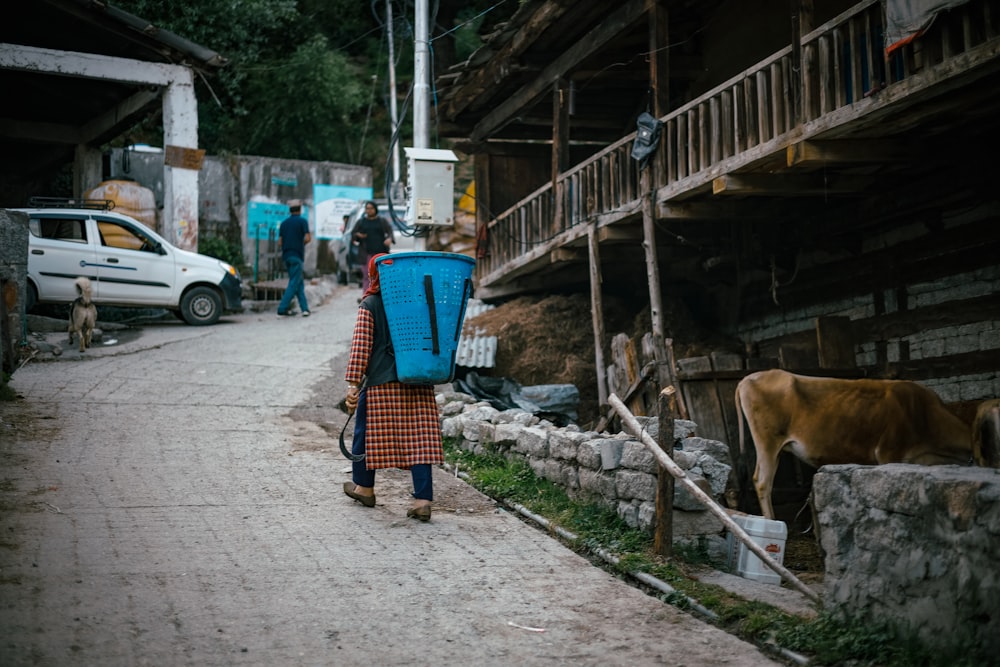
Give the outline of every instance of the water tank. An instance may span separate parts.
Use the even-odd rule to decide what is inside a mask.
[[[113,201],[115,205],[113,210],[133,218],[158,231],[155,198],[153,191],[134,181],[126,180],[107,180],[83,194],[86,199],[101,199]]]

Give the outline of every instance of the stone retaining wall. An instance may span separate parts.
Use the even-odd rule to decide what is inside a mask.
[[[843,465],[823,467],[812,479],[821,545],[825,552],[825,606],[847,616],[881,620],[894,620],[913,629],[931,645],[976,647],[995,657],[1000,649],[1000,470],[972,467],[891,464],[878,466]]]
[[[449,392],[438,395],[443,435],[456,440],[461,448],[477,454],[492,453],[524,459],[537,476],[562,486],[571,496],[600,500],[616,508],[618,515],[630,526],[648,530],[654,529],[658,463],[652,453],[640,442],[625,434],[583,432],[577,426],[557,427],[521,410],[499,410],[466,394]],[[717,500],[724,497],[731,469],[728,447],[723,443],[694,436],[696,425],[691,421],[676,420],[674,424],[675,448],[672,459]],[[673,529],[675,541],[707,536],[720,537],[724,525],[680,485],[675,485]],[[658,419],[639,417],[640,421],[655,442],[658,437]]]

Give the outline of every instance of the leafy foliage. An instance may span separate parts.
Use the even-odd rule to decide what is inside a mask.
[[[199,237],[198,248],[199,253],[224,261],[238,268],[243,265],[242,248],[240,244],[231,242],[219,237]]]
[[[315,35],[298,47],[289,58],[257,68],[249,79],[246,89],[250,98],[262,101],[254,113],[243,116],[236,126],[237,135],[244,138],[243,153],[279,157],[294,156],[299,159],[314,160],[330,160],[347,155],[346,139],[352,135],[343,131],[364,103],[363,93],[353,69],[344,55],[328,48],[326,37]]]
[[[196,80],[199,103],[199,145],[214,155],[237,154],[367,164],[380,174],[389,154],[392,125],[389,115],[388,58],[386,0],[359,3],[346,0],[182,0],[117,0],[114,5],[223,56],[229,63],[209,79]],[[489,29],[518,8],[514,0],[445,0],[433,3],[432,38],[434,70],[443,71],[455,61],[457,51],[463,59],[482,42],[477,31]],[[413,3],[393,0],[393,31],[398,105],[401,114],[413,72]],[[158,119],[147,120],[121,140],[162,144],[162,131]],[[413,132],[402,116],[399,120],[403,143]]]

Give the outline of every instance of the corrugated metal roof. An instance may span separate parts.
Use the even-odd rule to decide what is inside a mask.
[[[478,329],[470,335],[464,332],[460,338],[456,352],[456,365],[469,368],[495,368],[497,344],[497,337],[485,335],[484,330]],[[470,299],[466,308],[465,321],[469,321],[475,317],[496,307],[475,299]]]

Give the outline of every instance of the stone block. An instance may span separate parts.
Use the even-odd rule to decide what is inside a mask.
[[[689,437],[681,440],[682,451],[695,454],[704,453],[730,466],[732,465],[730,447],[724,443],[699,437]]]
[[[479,403],[465,406],[463,416],[468,420],[473,421],[492,421],[499,411],[488,404]]]
[[[549,448],[551,456],[558,459],[569,461],[577,461],[577,451],[580,442],[584,441],[585,437],[582,433],[570,432],[557,429],[549,433]]]
[[[657,476],[637,471],[620,468],[615,474],[616,493],[619,499],[655,500],[657,488]]]
[[[601,469],[601,441],[591,439],[583,442],[578,446],[577,453],[577,462],[583,468],[591,470],[597,470]]]
[[[621,460],[624,444],[621,439],[611,438],[600,441],[601,466],[603,470],[613,470],[619,467]]]
[[[523,428],[518,439],[518,450],[523,452],[533,458],[546,458],[549,456],[548,433],[545,429],[535,426]]]
[[[494,444],[510,446],[516,446],[520,437],[523,427],[515,423],[498,423],[493,430]]]
[[[658,462],[652,452],[642,443],[633,440],[624,442],[620,463],[620,466],[626,468],[652,474],[656,473],[658,466]]]
[[[687,511],[705,511],[707,507],[689,491],[684,484],[675,482],[673,502],[675,509]],[[702,477],[689,472],[687,477],[703,491],[710,496],[714,497],[712,488],[708,481]]]
[[[639,504],[637,511],[637,521],[638,527],[646,530],[655,529],[656,515],[656,509],[655,502],[646,501]]]
[[[876,618],[916,629],[923,640],[944,650],[960,639],[964,644],[982,647],[986,655],[1000,654],[1000,635],[996,631],[1000,593],[1000,538],[1000,470],[973,467],[890,464],[877,466],[842,465],[822,467],[812,480],[821,544],[826,554],[825,599],[835,612],[862,620]]]
[[[630,527],[635,528],[639,526],[638,517],[638,507],[637,505],[627,501],[619,501],[616,507],[617,515]]]
[[[578,476],[580,489],[585,492],[601,497],[607,500],[615,500],[617,497],[615,486],[615,477],[613,473],[607,473],[589,469],[578,469]]]
[[[457,417],[461,420],[462,426],[462,436],[465,440],[472,441],[479,441],[481,421],[469,417],[467,413]]]
[[[441,426],[442,436],[446,438],[459,439],[462,437],[462,432],[464,425],[460,416],[456,416],[454,417],[447,417],[441,421]]]

